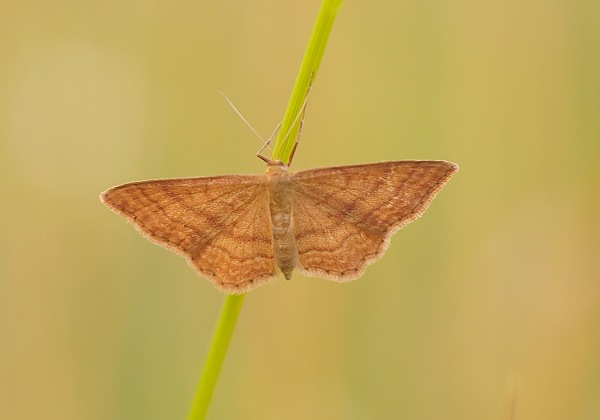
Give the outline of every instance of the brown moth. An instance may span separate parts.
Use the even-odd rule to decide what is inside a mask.
[[[116,186],[102,193],[101,199],[107,206],[127,219],[149,240],[181,254],[201,277],[209,278],[224,293],[243,293],[276,279],[280,271],[289,280],[294,269],[304,274],[342,282],[353,280],[361,276],[368,265],[382,257],[394,233],[423,214],[437,193],[458,169],[456,164],[445,161],[395,161],[315,169],[292,173],[281,162],[269,160],[266,173],[262,175],[234,175],[142,181]]]

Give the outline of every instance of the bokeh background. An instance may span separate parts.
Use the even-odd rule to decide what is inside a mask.
[[[340,284],[294,275],[294,280],[256,289],[246,299],[212,405],[211,419],[600,419],[600,3],[596,1],[347,1],[334,26],[317,82],[313,86],[301,142],[292,169],[397,159],[446,159],[462,167],[422,218],[396,235],[385,257],[356,282]],[[262,172],[265,165],[253,156],[261,144],[217,92],[224,91],[261,134],[268,136],[283,114],[320,1],[141,2],[137,1],[2,1],[0,12],[0,419],[173,419],[186,417],[223,297],[208,281],[198,278],[181,258],[150,243],[98,201],[99,193],[110,186],[139,179]]]

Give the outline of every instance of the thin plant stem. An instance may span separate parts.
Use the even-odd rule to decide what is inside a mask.
[[[212,340],[199,383],[196,395],[189,416],[190,420],[205,419],[209,406],[233,332],[241,309],[245,294],[237,295],[230,294],[226,296],[222,306],[218,322],[212,336]]]
[[[298,134],[301,119],[297,118],[305,102],[310,85],[314,82],[334,20],[344,0],[323,0],[321,4],[315,24],[285,113],[281,129],[273,150],[273,159],[288,163]],[[195,420],[205,419],[209,406],[234,329],[245,295],[226,295],[221,311],[218,322],[213,334],[209,350],[190,413],[189,420]]]
[[[297,118],[303,107],[310,85],[314,84],[318,71],[333,24],[338,12],[344,0],[324,0],[321,4],[314,27],[307,46],[283,120],[273,151],[272,158],[288,164],[292,153],[300,127],[301,118]]]

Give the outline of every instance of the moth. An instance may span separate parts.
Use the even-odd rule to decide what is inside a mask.
[[[226,293],[240,294],[275,280],[281,273],[289,281],[295,269],[305,275],[343,282],[356,279],[364,273],[367,266],[383,256],[394,233],[422,215],[436,195],[458,169],[458,165],[446,161],[424,160],[407,160],[313,169],[293,173],[280,161],[264,159],[267,163],[266,173],[259,175],[233,175],[141,181],[113,187],[101,194],[102,202],[132,223],[139,232],[150,240],[183,256],[197,273],[213,282],[217,288]]]

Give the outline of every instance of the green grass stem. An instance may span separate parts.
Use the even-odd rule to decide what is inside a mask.
[[[198,387],[189,416],[189,420],[205,419],[209,406],[233,332],[241,309],[245,294],[237,295],[230,294],[226,296],[222,306],[218,322],[212,336],[212,340]]]
[[[300,118],[298,118],[306,99],[310,85],[315,82],[319,67],[333,24],[338,12],[344,0],[324,0],[321,4],[313,30],[299,70],[292,92],[273,151],[273,159],[289,164],[292,151],[294,147],[300,126]]]
[[[273,151],[273,159],[288,163],[297,137],[300,124],[299,114],[305,102],[310,85],[314,83],[318,70],[333,23],[343,0],[323,0],[295,83]],[[205,418],[238,317],[245,295],[226,295],[221,311],[218,322],[213,334],[209,350],[189,416],[189,420],[199,420]]]

